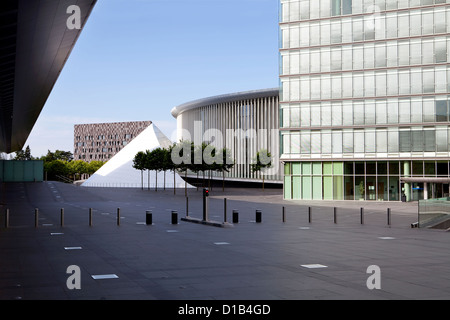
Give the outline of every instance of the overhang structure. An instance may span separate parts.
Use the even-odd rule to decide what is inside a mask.
[[[26,142],[83,28],[96,3],[96,0],[9,0],[0,2],[0,151],[9,153],[21,150]],[[77,6],[80,10],[81,29],[70,29],[67,25],[67,21],[75,14],[67,9],[73,5]]]

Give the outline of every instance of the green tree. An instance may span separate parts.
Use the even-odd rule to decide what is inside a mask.
[[[77,180],[77,176],[79,180],[80,178],[81,180],[82,175],[88,173],[88,167],[86,162],[82,160],[77,160],[73,161],[67,162],[69,173],[70,174],[73,176],[73,180]]]
[[[133,160],[133,168],[141,171],[141,188],[143,191],[143,172],[146,168],[146,153],[145,153],[141,151],[136,154]]]
[[[222,172],[222,191],[224,191],[225,179],[225,172],[229,172],[234,166],[235,164],[235,160],[233,159],[232,158],[230,149],[224,148],[220,151],[222,158],[220,163],[215,163],[214,167],[215,171]]]
[[[171,160],[173,163],[175,169],[185,173],[185,196],[187,196],[187,174],[188,170],[194,172],[198,172],[197,168],[195,165],[194,153],[195,149],[194,143],[190,141],[185,140],[181,140],[180,142],[174,144],[171,149]]]
[[[17,151],[14,160],[21,161],[27,161],[34,160],[34,159],[31,154],[31,150],[28,144],[27,147],[23,150]]]
[[[59,177],[65,177],[69,175],[69,171],[68,164],[66,161],[58,160],[54,160],[52,161],[45,161],[44,164],[44,169],[47,174],[47,179],[54,180],[59,180]]]
[[[52,151],[48,150],[47,155],[41,157],[40,159],[46,161],[61,160],[69,162],[73,160],[73,155],[72,153],[68,151],[57,150],[54,152],[50,152]]]
[[[163,148],[157,148],[151,151],[148,150],[146,153],[146,157],[145,166],[147,170],[154,171],[156,172],[156,178],[155,191],[157,191],[158,187],[158,172],[162,171],[164,170],[165,152]]]
[[[272,167],[272,156],[269,151],[265,149],[261,149],[263,150],[258,151],[255,158],[253,159],[253,163],[251,164],[251,168],[252,172],[260,172],[264,170],[265,169]],[[265,176],[263,172],[262,174],[263,182],[262,187],[264,192],[264,184]]]
[[[89,163],[87,163],[87,174],[91,175],[93,174],[101,168],[105,163],[106,162],[100,161],[92,161]]]

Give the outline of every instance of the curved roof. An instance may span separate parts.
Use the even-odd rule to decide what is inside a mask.
[[[270,88],[272,89],[267,89],[248,91],[222,95],[205,98],[192,101],[173,108],[171,112],[174,118],[176,118],[181,114],[186,111],[210,105],[229,102],[267,97],[275,96],[279,96],[279,88]]]

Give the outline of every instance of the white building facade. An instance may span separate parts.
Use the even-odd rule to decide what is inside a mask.
[[[186,103],[176,107],[172,111],[173,117],[177,119],[177,140],[193,141],[196,145],[212,143],[221,148],[226,148],[231,151],[231,157],[235,162],[235,166],[224,176],[228,181],[261,182],[264,176],[264,181],[280,184],[282,183],[282,171],[279,166],[279,94],[279,88],[267,89],[241,92],[205,98]],[[272,155],[272,168],[265,172],[251,172],[250,165],[255,158],[257,152],[264,149]],[[222,173],[212,172],[212,179],[222,179]]]
[[[450,126],[449,117],[450,67],[450,0],[280,0],[280,102],[281,160],[284,165],[284,198],[289,199],[407,201],[449,195]]]

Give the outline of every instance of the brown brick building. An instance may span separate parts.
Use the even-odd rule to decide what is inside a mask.
[[[138,135],[144,130],[151,125],[152,121],[139,121],[135,122],[102,123],[96,124],[80,124],[74,126],[74,159],[88,162],[96,160],[102,161],[106,161],[110,159],[121,150]]]

